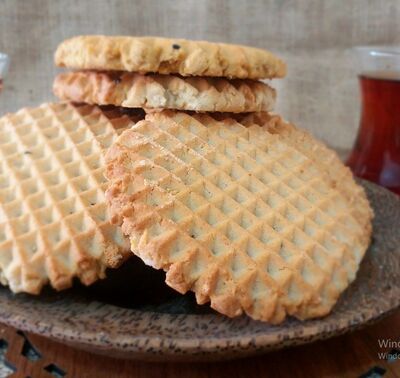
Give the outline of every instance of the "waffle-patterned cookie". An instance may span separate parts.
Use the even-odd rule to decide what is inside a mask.
[[[54,82],[53,89],[55,95],[64,100],[103,105],[113,105],[134,108],[160,109],[164,108],[196,111],[201,112],[207,111],[214,112],[252,112],[264,110],[268,111],[273,109],[276,95],[275,90],[260,81],[236,79],[232,80],[220,78],[190,77],[186,78],[178,76],[153,74],[145,75],[134,73],[126,73],[83,71],[58,74]]]
[[[235,118],[245,125],[250,126],[255,125],[262,126],[268,123],[270,132],[279,133],[285,141],[296,148],[317,164],[321,170],[328,174],[332,186],[337,188],[346,198],[351,207],[352,214],[367,232],[365,236],[369,236],[372,231],[370,219],[373,215],[372,210],[365,195],[364,189],[359,185],[356,184],[351,170],[347,167],[345,167],[335,151],[328,148],[321,142],[313,138],[307,131],[297,128],[291,124],[282,120],[279,116],[262,112],[240,115],[235,115]],[[258,143],[259,141],[255,139],[252,143]]]
[[[65,104],[44,104],[36,108],[25,108],[13,114],[8,114],[0,119],[0,277],[2,284],[9,285],[12,291],[37,294],[48,281],[57,290],[68,288],[76,275],[86,285],[104,276],[105,266],[103,258],[106,251],[123,255],[129,251],[129,243],[119,228],[111,224],[104,195],[106,181],[104,177],[104,150],[114,142],[121,131],[134,124],[134,117],[129,117],[117,111],[102,111],[99,107],[87,106],[76,107]]]
[[[182,293],[193,289],[200,304],[210,301],[213,308],[228,316],[238,316],[244,312],[253,318],[279,324],[288,313],[302,319],[323,316],[331,310],[339,296],[354,279],[360,262],[369,244],[371,213],[363,191],[357,189],[360,203],[350,200],[311,153],[304,153],[289,134],[297,132],[295,127],[285,127],[281,118],[259,115],[253,123],[249,117],[242,123],[226,115],[190,114],[180,112],[165,111],[146,115],[146,119],[123,133],[108,151],[106,174],[111,183],[106,195],[114,222],[121,225],[123,232],[130,237],[132,251],[147,264],[167,272],[166,279],[167,284]],[[353,208],[365,205],[368,227],[354,215]],[[261,118],[266,121],[260,126]]]
[[[164,74],[179,74],[183,76],[204,76],[252,79],[283,77],[286,73],[286,66],[284,62],[268,51],[251,47],[202,41],[195,41],[154,37],[108,36],[93,35],[89,36],[79,36],[63,41],[58,47],[55,54],[55,63],[59,66],[79,69],[112,70],[145,73],[152,72]]]

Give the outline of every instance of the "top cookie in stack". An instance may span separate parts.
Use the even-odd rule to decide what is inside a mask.
[[[287,70],[284,62],[268,51],[244,46],[196,41],[150,37],[126,37],[80,36],[65,41],[56,49],[55,60],[57,65],[78,71],[59,74],[54,83],[54,92],[61,99],[92,104],[138,107],[149,109],[167,109],[189,110],[199,112],[242,112],[269,111],[273,109],[276,95],[273,88],[257,80],[283,77]]]

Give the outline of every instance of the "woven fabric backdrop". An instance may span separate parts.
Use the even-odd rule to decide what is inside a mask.
[[[11,67],[4,90],[0,95],[0,114],[26,106],[34,106],[46,101],[54,99],[51,92],[52,80],[57,71],[53,64],[53,53],[58,43],[64,39],[77,34],[152,35],[210,40],[252,45],[272,50],[287,60],[289,69],[287,78],[271,82],[278,90],[278,111],[287,119],[309,130],[333,146],[345,148],[351,146],[358,126],[359,102],[356,74],[357,69],[352,60],[351,47],[356,45],[375,44],[400,44],[400,0],[378,0],[279,0],[226,1],[218,0],[119,0],[95,0],[91,1],[71,0],[0,0],[0,50],[11,56]]]

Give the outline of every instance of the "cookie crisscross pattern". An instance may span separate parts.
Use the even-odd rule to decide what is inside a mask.
[[[104,150],[114,142],[120,132],[134,123],[130,118],[115,111],[103,112],[98,107],[88,106],[77,107],[65,104],[44,104],[37,108],[27,108],[0,118],[0,269],[1,283],[9,285],[13,292],[38,293],[48,281],[58,290],[71,286],[73,277],[77,275],[84,284],[89,284],[104,276],[105,266],[102,260],[105,250],[121,253],[128,251],[129,245],[120,230],[109,222],[109,217],[104,195],[106,181],[104,177]]]
[[[182,77],[174,75],[160,75],[154,74],[144,75],[136,73],[125,73],[86,71],[68,72],[59,74],[54,81],[53,90],[56,96],[64,100],[93,104],[122,106],[133,108],[139,107],[150,109],[174,109],[198,111],[223,112],[240,112],[269,111],[273,109],[276,95],[275,90],[262,82],[250,80],[198,77]]]
[[[278,323],[288,314],[303,318],[320,316],[329,312],[339,296],[354,278],[369,241],[368,233],[353,215],[345,195],[334,187],[330,178],[313,160],[282,138],[273,123],[246,125],[224,115],[191,115],[177,112],[165,111],[158,114],[148,114],[145,119],[121,135],[108,152],[106,174],[111,183],[106,194],[114,220],[130,238],[132,251],[150,265],[167,271],[166,284],[183,293],[193,289],[199,304],[210,301],[213,308],[229,316],[236,316],[244,312],[255,319]]]
[[[326,172],[331,181],[331,185],[337,188],[346,198],[350,206],[352,214],[366,231],[366,238],[372,232],[371,225],[371,220],[373,213],[365,194],[364,190],[361,186],[356,184],[351,171],[348,167],[345,167],[335,151],[328,148],[321,142],[315,139],[307,131],[302,130],[283,120],[277,115],[271,113],[261,112],[239,115],[234,115],[240,122],[249,127],[253,127],[262,126],[268,123],[270,132],[279,134],[288,143],[296,148],[316,163],[322,171]],[[259,139],[255,138],[250,141],[255,144],[259,143]]]

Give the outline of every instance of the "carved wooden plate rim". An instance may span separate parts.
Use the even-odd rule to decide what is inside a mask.
[[[400,279],[400,231],[400,198],[386,190],[368,182],[361,181],[367,192],[375,211],[373,246],[368,251],[356,280],[347,290],[331,314],[325,318],[303,322],[291,319],[279,326],[271,326],[243,317],[236,319],[230,319],[217,314],[171,314],[122,308],[94,301],[86,301],[60,293],[60,298],[53,302],[43,302],[38,298],[14,296],[4,288],[0,290],[0,322],[93,352],[121,358],[137,358],[151,360],[214,360],[238,357],[305,343],[338,335],[362,327],[387,315],[400,306],[400,288],[396,284]]]

